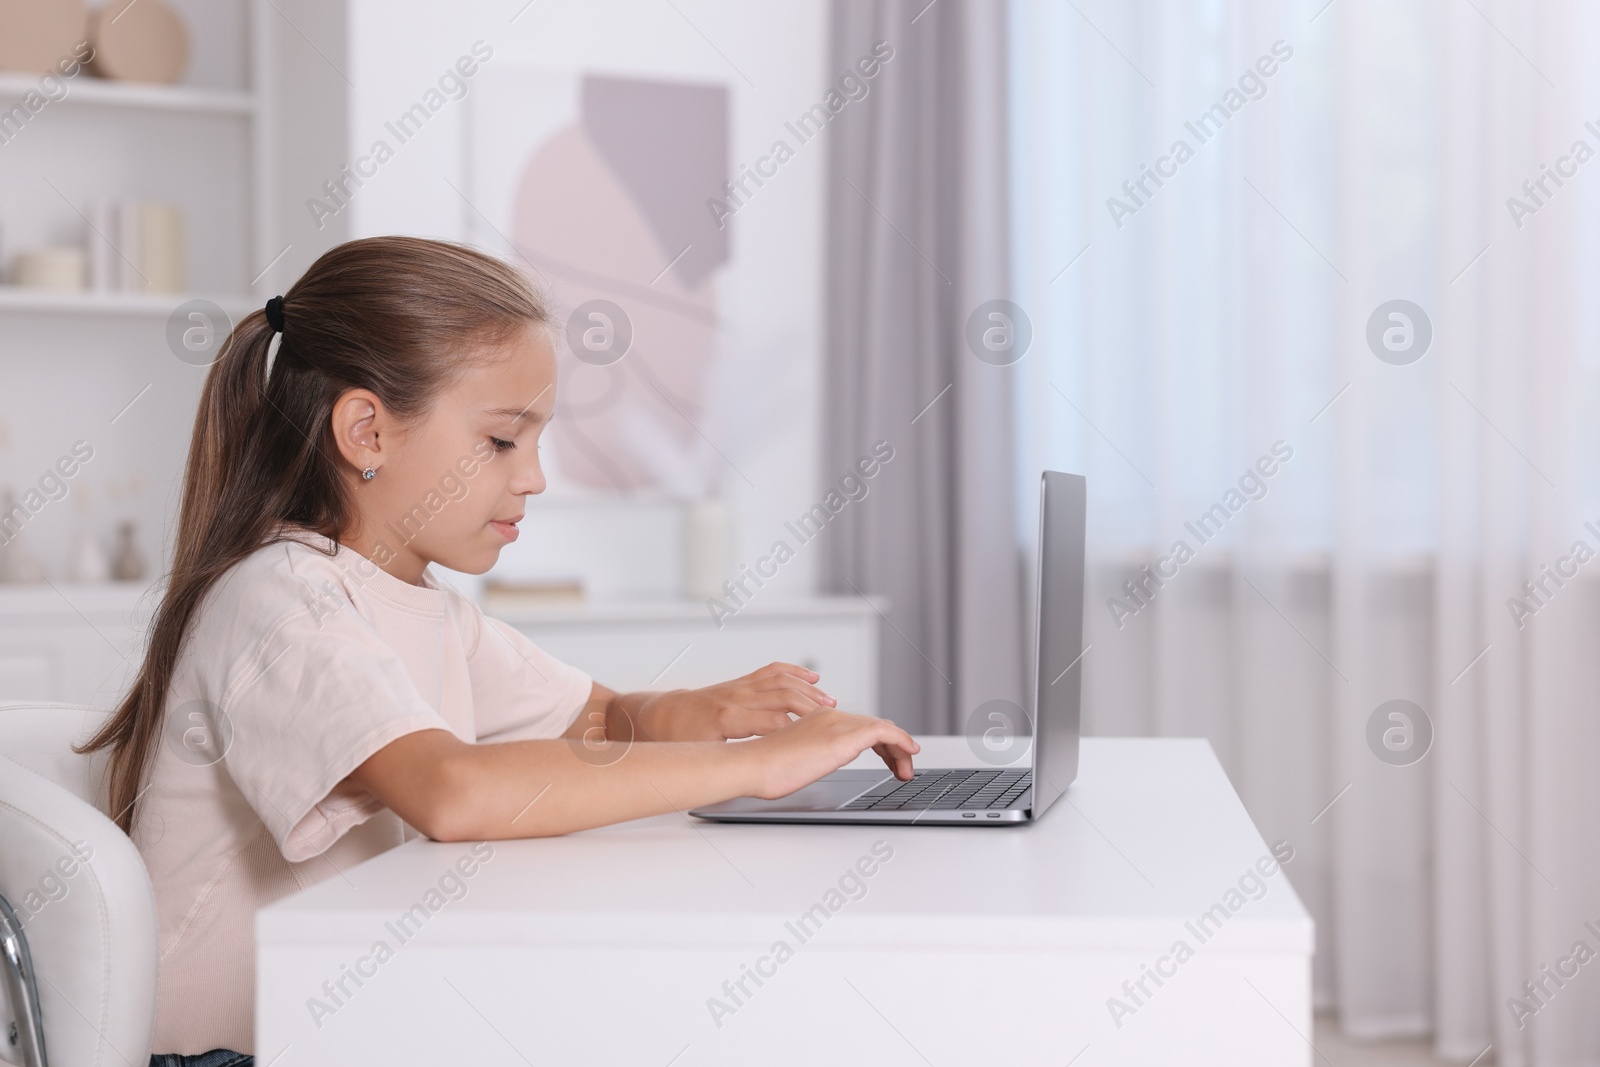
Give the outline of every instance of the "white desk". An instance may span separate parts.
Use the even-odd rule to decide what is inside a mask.
[[[1312,923],[1281,869],[1257,881],[1265,890],[1199,937],[1188,925],[1227,896],[1268,852],[1206,742],[1186,739],[1085,739],[1078,781],[1037,825],[993,828],[760,826],[706,824],[671,815],[558,838],[471,845],[413,841],[258,913],[258,1063],[298,1065],[403,1064],[850,1065],[1222,1065],[1310,1065]],[[924,766],[978,764],[962,738],[922,738]],[[309,1000],[355,968],[363,975],[318,1026]],[[860,899],[826,897],[864,856],[875,861]],[[1122,988],[1159,964],[1169,975],[1134,1002]],[[767,974],[736,1001],[724,987],[754,968]],[[455,865],[474,850],[493,852],[464,879]],[[398,920],[416,904],[420,931],[397,937]],[[1115,1021],[1107,1000],[1115,995],[1137,1010]],[[798,928],[798,918],[819,903],[827,917]],[[1180,939],[1193,950],[1181,963],[1169,954]],[[714,1021],[710,997],[735,1009]]]

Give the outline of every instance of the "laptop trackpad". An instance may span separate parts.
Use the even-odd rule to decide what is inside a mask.
[[[885,770],[845,770],[837,771],[785,797],[774,800],[744,798],[713,806],[720,809],[734,807],[741,811],[804,811],[833,810],[891,775]]]

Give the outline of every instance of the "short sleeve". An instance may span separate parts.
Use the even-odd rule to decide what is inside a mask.
[[[222,722],[230,732],[224,757],[227,770],[269,831],[286,860],[297,862],[319,855],[349,830],[384,810],[381,802],[346,777],[367,758],[398,737],[424,729],[451,729],[445,719],[423,698],[398,654],[353,610],[343,610],[321,620],[297,613],[279,624],[235,675],[221,704]]]
[[[478,742],[486,743],[560,737],[588,702],[593,682],[587,673],[550,655],[509,624],[485,615],[474,603],[473,609],[477,622],[477,640],[468,657]]]

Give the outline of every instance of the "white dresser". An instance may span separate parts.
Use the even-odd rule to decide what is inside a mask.
[[[824,597],[751,603],[719,629],[702,603],[684,600],[617,602],[503,612],[498,614],[546,650],[616,690],[696,687],[732,678],[779,659],[817,669],[823,687],[846,710],[877,715],[878,612],[884,603],[855,597]],[[56,584],[0,587],[0,699],[50,700],[112,707],[135,676],[155,598],[145,583]]]
[[[62,701],[111,708],[133,681],[139,665],[149,620],[157,599],[146,582],[116,582],[84,584],[57,581],[52,585],[0,585],[0,699]]]
[[[620,691],[698,687],[736,677],[774,661],[794,662],[821,674],[820,687],[838,700],[840,709],[866,714],[878,714],[878,639],[881,601],[855,597],[821,597],[750,603],[719,628],[703,603],[685,600],[606,603],[494,612],[551,654],[582,669],[603,684]]]

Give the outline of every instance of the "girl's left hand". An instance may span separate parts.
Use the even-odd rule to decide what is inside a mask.
[[[775,662],[742,677],[700,689],[667,691],[650,695],[638,710],[638,733],[656,741],[697,741],[734,739],[768,734],[791,724],[790,713],[803,716],[822,709],[837,707],[837,701],[814,685],[820,676],[815,672],[791,663]]]

